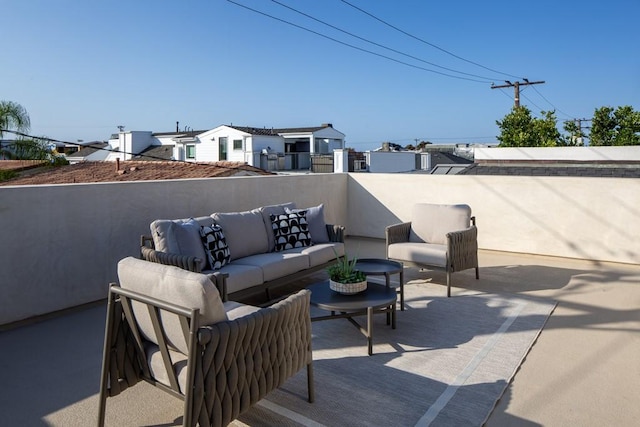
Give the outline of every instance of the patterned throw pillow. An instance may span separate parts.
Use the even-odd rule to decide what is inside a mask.
[[[210,226],[201,226],[200,233],[208,259],[210,269],[217,270],[230,263],[230,251],[221,227],[214,223]]]
[[[282,251],[288,249],[299,247],[311,246],[311,238],[306,217],[306,210],[300,212],[277,215],[271,215],[272,226],[275,240],[275,251]]]

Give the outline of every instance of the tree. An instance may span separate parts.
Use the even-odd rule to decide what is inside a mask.
[[[580,127],[576,121],[566,121],[563,126],[564,131],[569,135],[561,137],[560,145],[571,146],[584,146],[584,139],[585,135]]]
[[[3,132],[7,130],[15,130],[21,132],[27,132],[30,128],[30,119],[26,109],[16,102],[10,101],[0,101],[0,140],[3,136]]]
[[[636,111],[630,106],[619,106],[615,110],[611,107],[601,107],[595,110],[590,134],[590,145],[597,146],[607,146],[614,145],[618,146],[627,145],[640,145],[640,112]]]
[[[557,128],[557,122],[554,111],[541,112],[541,118],[533,118],[529,109],[523,105],[518,107],[514,107],[510,113],[506,115],[502,121],[495,121],[501,130],[501,134],[497,138],[500,142],[499,147],[526,147],[555,146],[562,143],[562,138],[560,133]]]

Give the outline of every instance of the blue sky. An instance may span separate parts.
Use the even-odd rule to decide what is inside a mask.
[[[119,0],[101,1],[25,0],[2,2],[2,65],[0,69],[0,99],[21,103],[31,115],[32,134],[67,141],[105,140],[123,124],[127,130],[173,131],[178,120],[181,128],[208,129],[224,124],[264,127],[314,126],[329,122],[346,135],[347,146],[362,150],[379,147],[384,140],[405,145],[423,139],[437,143],[494,142],[499,130],[494,121],[502,119],[513,107],[513,89],[491,89],[491,82],[543,80],[547,83],[522,88],[521,103],[536,113],[556,109],[557,119],[591,118],[596,107],[629,105],[640,111],[640,32],[637,28],[640,2],[634,0],[525,2],[489,1],[349,0],[349,3],[409,34],[404,34],[339,0],[277,0],[281,3],[334,26],[402,53],[390,51],[350,36],[268,0],[233,0],[263,13],[257,13],[224,0]],[[263,15],[271,15],[340,41],[413,65],[409,66],[347,46]],[[416,68],[416,66],[470,79],[454,78]]]

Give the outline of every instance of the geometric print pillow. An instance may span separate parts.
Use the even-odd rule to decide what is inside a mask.
[[[275,241],[275,251],[282,251],[288,249],[299,247],[303,247],[312,246],[311,237],[306,217],[306,211],[300,211],[300,212],[277,215],[271,215],[272,225]]]
[[[225,265],[230,263],[230,251],[221,227],[217,224],[214,223],[210,226],[201,226],[200,233],[208,258],[209,266],[214,270],[218,270]]]

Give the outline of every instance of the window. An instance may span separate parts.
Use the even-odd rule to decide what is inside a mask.
[[[243,148],[243,141],[241,140],[233,140],[233,150],[242,150]]]
[[[227,145],[228,141],[227,137],[220,137],[219,140],[219,161],[222,161],[227,160]]]
[[[196,157],[195,149],[195,145],[191,144],[192,145],[186,145],[185,150],[186,148],[186,159],[195,159]]]

